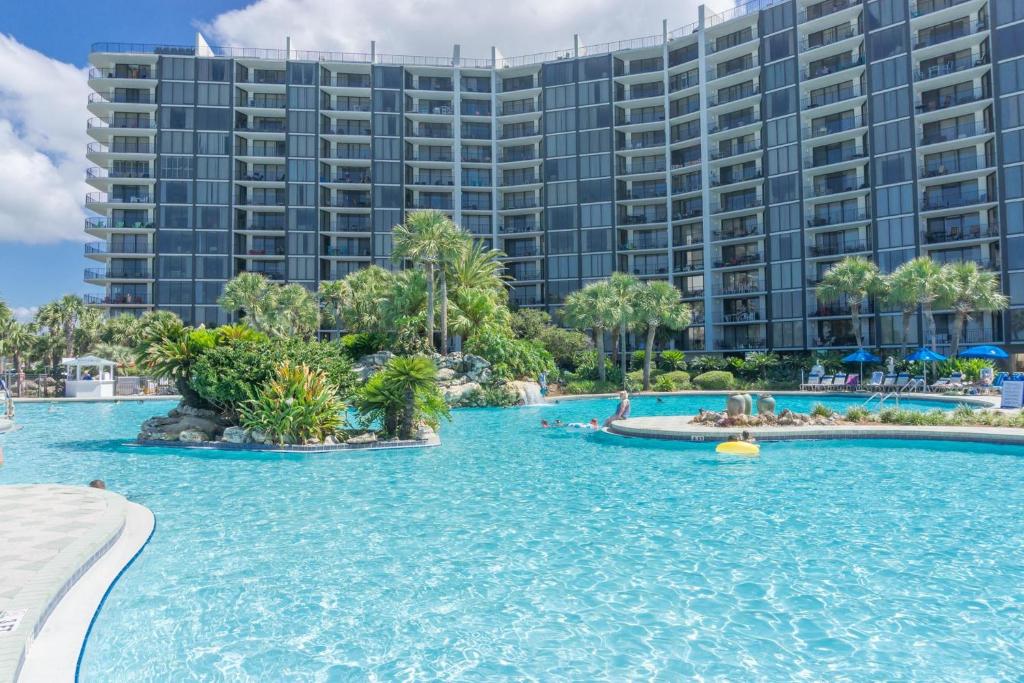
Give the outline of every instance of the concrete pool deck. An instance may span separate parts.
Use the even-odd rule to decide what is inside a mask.
[[[151,511],[113,492],[91,488],[48,484],[0,486],[0,515],[5,521],[0,527],[0,659],[0,683],[35,681],[73,681],[81,649],[92,618],[111,584],[147,541],[154,527]]]
[[[784,426],[718,427],[692,424],[692,416],[662,416],[658,417],[638,417],[617,421],[605,429],[607,433],[623,437],[645,438],[689,442],[720,442],[746,431],[759,441],[842,439],[902,439],[979,442],[1014,445],[1024,445],[1024,429],[997,427],[916,426],[881,424],[845,424],[814,426]]]

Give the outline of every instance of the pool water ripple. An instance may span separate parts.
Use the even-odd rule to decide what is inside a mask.
[[[83,660],[82,681],[449,680],[677,680],[690,677],[731,680],[1004,680],[1024,677],[1024,449],[964,444],[867,441],[767,443],[756,461],[716,456],[709,446],[635,440],[609,444],[585,434],[538,429],[539,419],[585,420],[612,412],[614,401],[591,400],[528,409],[459,411],[442,432],[443,446],[431,450],[305,455],[211,453],[126,446],[141,420],[168,407],[151,404],[29,406],[18,409],[26,429],[3,438],[7,461],[0,482],[53,481],[79,483],[95,478],[155,510],[158,526],[150,545],[112,591],[93,629]],[[694,399],[637,400],[634,415],[696,411]]]

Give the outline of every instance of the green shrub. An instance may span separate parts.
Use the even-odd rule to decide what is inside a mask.
[[[341,337],[339,341],[340,347],[347,357],[352,360],[357,360],[364,356],[376,353],[386,348],[388,340],[386,336],[381,334],[367,333],[359,333],[357,334],[348,334]]]
[[[497,330],[487,330],[475,334],[467,341],[464,350],[469,353],[483,357],[491,363],[493,373],[496,378],[509,380],[523,378],[534,379],[542,372],[551,372],[555,370],[555,365],[551,354],[536,341],[512,338]]]
[[[667,371],[680,370],[685,370],[687,366],[684,352],[676,349],[670,349],[662,352],[659,357],[658,366],[662,369]]]
[[[630,357],[630,367],[634,370],[642,370],[645,357],[645,351],[641,350],[635,350]]]
[[[689,369],[693,372],[700,374],[713,371],[719,371],[726,370],[728,363],[724,358],[713,356],[699,356],[690,360],[688,364]]]
[[[313,440],[320,441],[336,433],[342,421],[341,416],[346,407],[338,397],[336,387],[330,384],[325,373],[311,369],[307,366],[285,361],[276,368],[274,378],[240,406],[241,423],[246,429],[261,432],[278,444],[305,443]]]
[[[602,383],[596,380],[573,380],[564,385],[563,390],[566,394],[578,395],[579,394],[591,394],[614,393],[620,390],[621,386],[612,382],[606,382]]]
[[[810,415],[817,417],[821,417],[826,418],[831,417],[835,414],[834,410],[820,403],[815,403],[810,410]]]
[[[561,369],[570,370],[574,369],[580,361],[581,357],[591,351],[591,345],[589,337],[581,332],[551,326],[541,330],[540,334],[536,337],[536,341],[551,355],[554,362]]]
[[[675,388],[678,390],[689,388],[691,384],[690,373],[680,370],[675,371],[667,372],[660,376],[659,379],[665,378],[672,382]]]
[[[947,377],[954,372],[961,372],[966,380],[973,381],[978,381],[980,378],[980,373],[982,369],[995,367],[991,361],[983,359],[950,358],[937,364],[938,377]]]
[[[537,340],[544,330],[552,327],[551,317],[547,312],[536,309],[524,308],[511,312],[509,324],[515,336],[521,339]]]
[[[703,390],[725,390],[735,387],[735,379],[731,372],[715,370],[702,373],[692,379],[693,384]]]
[[[861,422],[866,421],[870,418],[871,414],[869,410],[860,406],[856,406],[848,409],[845,415],[846,419],[855,422]]]
[[[677,390],[675,383],[666,375],[662,375],[655,380],[652,386],[653,390],[659,392],[669,392]]]

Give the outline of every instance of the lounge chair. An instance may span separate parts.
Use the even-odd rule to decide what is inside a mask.
[[[873,390],[880,388],[884,377],[884,372],[880,371],[874,371],[868,381],[862,385],[864,389]]]
[[[831,384],[825,391],[843,390],[845,386],[847,377],[846,373],[837,373],[834,377]]]
[[[816,387],[820,385],[821,379],[822,379],[820,375],[811,375],[806,382],[800,385],[800,390],[806,390],[810,391],[815,389]]]
[[[859,388],[860,380],[859,375],[851,374],[847,376],[846,381],[843,388],[849,391],[855,391]]]
[[[893,374],[886,374],[879,388],[885,390],[894,388],[896,383],[897,375]]]
[[[909,373],[903,372],[900,372],[897,377],[894,387],[899,390],[904,389],[909,383],[911,379]]]
[[[949,379],[951,385],[958,387],[963,385],[963,376],[962,372],[956,371],[951,373]]]
[[[811,388],[814,391],[820,390],[824,387],[831,386],[833,379],[833,375],[823,375],[818,384]]]
[[[933,383],[930,387],[931,391],[943,391],[951,387],[951,381],[949,377],[943,377],[945,378],[940,378]]]

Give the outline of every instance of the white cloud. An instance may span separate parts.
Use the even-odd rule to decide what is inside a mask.
[[[66,239],[83,240],[83,200],[88,188],[84,181],[86,167],[85,148],[88,138],[85,132],[87,88],[85,70],[50,58],[21,44],[11,36],[0,34],[0,242],[50,243]]]
[[[15,307],[11,308],[12,315],[18,322],[26,323],[33,320],[38,311],[38,306],[27,307],[21,306],[23,307]]]
[[[573,34],[579,34],[583,45],[660,34],[662,18],[668,20],[670,30],[696,21],[698,0],[524,0],[497,3],[493,0],[393,0],[382,2],[347,0],[259,0],[248,7],[224,13],[202,27],[212,44],[273,48],[284,48],[286,35],[291,37],[294,50],[369,52],[370,40],[376,40],[377,53],[448,56],[457,42],[464,57],[488,58],[493,44],[505,57],[564,49],[572,46]]]

